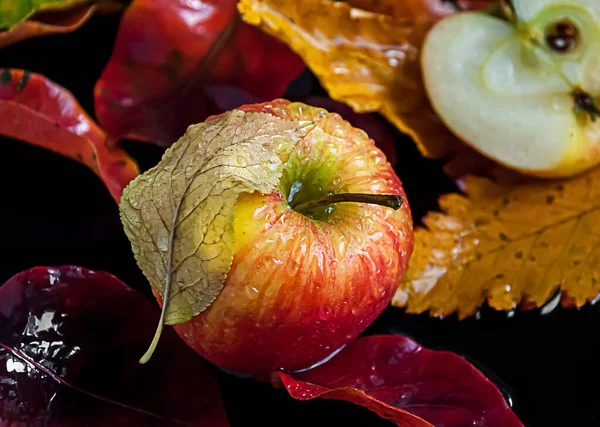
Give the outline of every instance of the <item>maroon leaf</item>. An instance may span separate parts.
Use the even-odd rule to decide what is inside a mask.
[[[291,374],[280,373],[280,377],[291,396],[302,401],[319,397],[350,401],[370,409],[382,417],[397,422],[400,426],[421,427],[427,426],[452,427],[482,426],[489,427],[515,427],[523,425],[511,410],[496,386],[474,367],[455,353],[429,350],[400,335],[379,335],[363,337],[350,343],[329,361],[309,371]]]
[[[159,314],[151,302],[108,273],[91,271],[78,267],[64,266],[55,268],[36,267],[16,275],[0,287],[0,426],[41,425],[52,427],[77,426],[159,426],[181,424],[225,427],[229,425],[222,404],[218,388],[205,363],[170,330],[163,332],[164,343],[146,366],[137,362],[152,336]]]
[[[167,147],[183,134],[188,125],[200,122],[210,115],[219,113],[243,104],[271,100],[282,95],[289,82],[297,76],[304,67],[302,60],[285,45],[255,28],[240,21],[237,9],[237,0],[134,0],[122,17],[113,53],[95,88],[95,110],[100,123],[111,138],[126,137],[156,142]]]

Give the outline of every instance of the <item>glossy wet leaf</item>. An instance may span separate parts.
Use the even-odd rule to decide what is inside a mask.
[[[94,171],[105,183],[113,197],[118,201],[124,187],[139,173],[137,165],[124,150],[109,144],[104,133],[84,111],[70,92],[41,75],[18,69],[0,69],[0,134],[24,141],[53,151],[81,162]]]
[[[138,364],[138,355],[146,346],[159,315],[154,304],[110,274],[72,266],[36,267],[17,274],[0,287],[0,426],[41,425],[52,427],[124,425],[133,426],[183,425],[174,421],[184,421],[184,425],[225,427],[229,426],[221,401],[218,387],[205,363],[171,331],[166,331],[163,338],[166,345],[156,353],[152,363],[143,366]]]
[[[190,126],[185,135],[168,149],[158,165],[136,178],[124,191],[120,206],[122,222],[137,261],[153,288],[163,299],[164,324],[184,323],[210,306],[220,292],[233,259],[234,234],[233,229],[234,209],[239,193],[259,191],[264,194],[272,192],[279,183],[284,163],[295,144],[313,125],[309,122],[284,120],[269,114],[234,110],[207,122]],[[156,336],[161,335],[162,319]]]
[[[240,21],[236,8],[237,0],[212,1],[206,0],[192,2],[185,0],[134,0],[123,15],[112,56],[95,87],[95,110],[100,123],[111,138],[128,137],[155,142],[168,147],[181,136],[189,125],[203,121],[209,116],[244,104],[270,100],[282,95],[289,82],[296,77],[304,67],[302,60],[283,44],[259,30]]]
[[[563,292],[564,301],[571,305],[581,306],[596,297],[600,291],[600,254],[597,249],[600,242],[600,169],[596,169],[572,180],[558,181],[531,181],[508,186],[501,186],[485,179],[470,177],[463,182],[466,195],[448,194],[440,198],[442,213],[430,212],[424,221],[426,228],[415,232],[415,251],[407,273],[393,300],[394,305],[405,307],[411,314],[427,311],[436,316],[457,312],[460,318],[472,315],[486,299],[491,307],[501,310],[511,310],[523,302],[528,307],[540,307],[559,290]]]
[[[429,28],[440,19],[457,11],[451,2],[439,0],[416,0],[386,1],[356,0],[345,2],[326,0],[308,0],[298,3],[285,0],[240,0],[240,7],[244,21],[259,27],[283,41],[302,57],[334,100],[346,103],[357,112],[380,112],[398,128],[414,139],[425,156],[444,159],[456,158],[447,170],[454,175],[462,175],[467,172],[487,171],[489,163],[453,135],[434,112],[426,96],[419,63],[420,47]],[[481,9],[492,5],[492,0],[458,2],[463,9]]]
[[[403,427],[422,427],[431,426],[458,427],[475,426],[498,427],[517,427],[523,425],[511,410],[498,388],[472,365],[454,353],[426,349],[402,335],[377,335],[363,337],[351,342],[329,361],[309,371],[294,374],[280,373],[280,377],[291,396],[300,400],[309,400],[317,397],[348,401],[363,406],[375,412],[381,417],[392,421]]]

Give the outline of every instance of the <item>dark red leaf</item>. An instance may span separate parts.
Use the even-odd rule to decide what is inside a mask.
[[[106,135],[83,110],[69,91],[40,75],[23,70],[0,68],[0,134],[43,147],[81,162],[89,167],[104,181],[113,197],[118,201],[124,188],[139,172],[137,165],[124,150],[107,144]]]
[[[297,76],[304,67],[302,60],[282,43],[253,27],[241,22],[238,15],[236,0],[134,0],[122,17],[113,53],[95,88],[95,110],[100,123],[111,138],[126,137],[156,142],[166,147],[179,138],[190,124],[201,122],[207,117],[243,104],[270,100],[282,95],[289,82]]]
[[[515,427],[523,425],[511,410],[496,386],[474,367],[462,358],[452,352],[428,350],[401,335],[380,335],[363,337],[350,343],[329,361],[309,371],[291,374],[281,373],[281,378],[290,395],[299,400],[307,400],[319,397],[350,401],[363,406],[377,413],[382,417],[396,422],[401,426],[419,427],[433,425],[441,427],[456,427],[479,426],[484,427]]]
[[[79,426],[159,426],[181,424],[174,421],[183,421],[188,425],[225,427],[229,425],[222,404],[218,388],[205,363],[170,330],[165,330],[161,339],[165,340],[149,363],[141,366],[138,361],[152,337],[159,314],[154,304],[110,274],[69,266],[52,268],[36,267],[18,274],[0,287],[0,426],[41,425],[52,427]]]
[[[331,112],[338,113],[355,127],[363,130],[374,140],[376,144],[384,153],[391,164],[395,166],[397,162],[396,151],[392,135],[386,127],[382,117],[374,113],[357,113],[348,105],[335,101],[330,98],[317,96],[309,96],[301,100],[306,104],[323,108]]]

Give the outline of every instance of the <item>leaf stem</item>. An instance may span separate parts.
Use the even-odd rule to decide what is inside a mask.
[[[326,196],[320,199],[303,203],[293,207],[297,212],[308,211],[317,207],[331,204],[344,202],[365,203],[380,205],[397,210],[402,206],[404,200],[403,196],[388,194],[376,194],[354,193],[340,193]]]
[[[170,293],[172,269],[173,249],[175,235],[175,231],[177,227],[177,222],[184,197],[188,190],[195,176],[192,176],[187,182],[184,191],[175,208],[173,217],[173,221],[170,232],[169,237],[165,283],[163,295],[163,302],[160,316],[156,332],[150,345],[145,354],[140,358],[139,363],[144,364],[148,362],[155,350],[163,330],[165,315],[167,311],[170,300]],[[186,150],[182,150],[179,160],[180,160]]]
[[[147,363],[150,359],[156,348],[159,340],[161,336],[164,324],[164,317],[166,310],[166,304],[163,304],[163,309],[161,310],[161,314],[155,334],[152,341],[144,355],[140,359],[138,363],[143,364]]]

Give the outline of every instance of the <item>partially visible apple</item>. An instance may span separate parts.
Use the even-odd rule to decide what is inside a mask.
[[[245,106],[240,110],[265,112],[281,118],[313,121],[318,125],[299,142],[285,165],[279,188],[271,194],[245,193],[240,195],[235,210],[235,243],[233,263],[221,292],[211,306],[188,322],[174,326],[182,338],[202,356],[222,368],[266,380],[278,369],[293,371],[304,369],[324,359],[360,334],[386,307],[406,269],[413,249],[412,221],[408,202],[395,209],[381,205],[398,203],[398,196],[405,197],[402,184],[383,154],[364,131],[354,128],[337,114],[303,104],[278,100],[271,103]],[[331,203],[334,196],[347,198],[347,203]],[[313,206],[319,199],[325,204]]]
[[[440,20],[428,33],[422,49],[422,67],[426,89],[434,109],[445,123],[457,136],[482,153],[504,165],[528,174],[544,177],[567,177],[585,170],[600,163],[600,111],[597,97],[600,93],[600,0],[509,0],[501,2],[501,13],[465,12]]]

